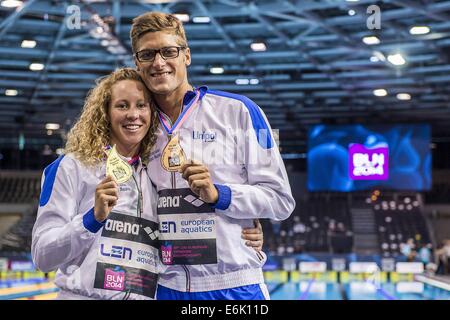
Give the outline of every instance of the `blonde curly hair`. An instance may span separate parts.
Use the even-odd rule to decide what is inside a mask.
[[[138,73],[135,69],[129,68],[121,68],[104,77],[98,79],[97,84],[88,94],[83,109],[79,118],[68,134],[64,154],[73,153],[77,159],[87,166],[93,166],[99,164],[104,158],[104,147],[110,143],[111,133],[111,127],[108,114],[108,110],[111,99],[112,90],[112,86],[120,81],[127,80],[132,80],[140,82],[145,85]],[[141,142],[140,152],[140,156],[144,164],[148,162],[150,152],[156,140],[155,132],[159,123],[154,103],[150,100],[151,110],[151,122],[149,130]],[[149,93],[147,97],[152,97]]]

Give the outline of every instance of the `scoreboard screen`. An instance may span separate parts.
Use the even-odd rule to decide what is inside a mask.
[[[403,125],[318,125],[310,128],[308,136],[308,152],[307,157],[308,191],[336,191],[347,192],[372,189],[420,191],[431,190],[431,153],[430,148],[431,130],[429,125],[423,124],[405,124]]]

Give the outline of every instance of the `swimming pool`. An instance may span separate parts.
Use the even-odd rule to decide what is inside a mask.
[[[298,283],[287,283],[283,284],[275,283],[267,283],[272,300],[450,300],[450,292],[446,290],[442,289],[419,282],[410,282],[384,283],[379,286],[368,282],[353,281],[345,284],[333,283],[318,281],[302,281]]]
[[[330,273],[317,275],[293,273],[290,277],[284,272],[266,274],[266,283],[272,300],[450,300],[450,291],[415,280],[411,276],[400,278],[393,277],[393,281],[384,275],[376,279],[362,275],[337,277],[336,273]],[[55,299],[58,289],[51,280],[36,277],[25,279],[6,279],[0,280],[0,300],[8,299]]]

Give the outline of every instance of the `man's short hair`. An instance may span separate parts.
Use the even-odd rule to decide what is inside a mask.
[[[138,40],[145,34],[149,32],[153,32],[162,31],[170,33],[179,37],[177,41],[180,46],[187,46],[187,41],[184,28],[182,23],[175,15],[158,12],[147,12],[133,19],[133,22],[130,33],[132,47],[133,53],[136,53],[138,48],[137,49]]]

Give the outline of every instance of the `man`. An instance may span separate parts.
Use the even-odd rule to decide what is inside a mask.
[[[254,218],[287,219],[296,204],[292,196],[285,168],[264,113],[255,103],[243,96],[211,90],[204,86],[195,88],[188,82],[187,68],[191,63],[191,56],[183,26],[175,16],[163,13],[149,12],[134,19],[131,31],[131,38],[136,67],[153,96],[158,109],[161,124],[156,133],[158,140],[150,157],[149,172],[159,194],[158,209],[162,260],[166,267],[160,276],[157,299],[269,299],[261,268],[265,261],[264,255],[246,246],[241,237],[241,229],[252,226]]]

